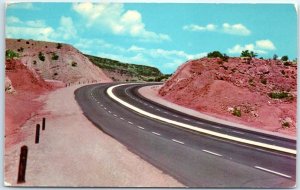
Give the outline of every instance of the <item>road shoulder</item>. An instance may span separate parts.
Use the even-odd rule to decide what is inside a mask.
[[[27,135],[25,140],[5,150],[5,185],[16,185],[20,148],[23,145],[27,145],[29,149],[26,176],[26,182],[20,186],[38,186],[101,187],[182,187],[183,185],[131,152],[123,145],[111,137],[105,134],[97,128],[83,115],[81,110],[74,97],[74,92],[80,85],[60,89],[40,98],[45,100],[45,105],[41,111],[36,115],[26,122],[22,128]],[[34,143],[35,129],[35,125],[40,122],[44,116],[46,119],[46,127],[45,131],[41,131],[40,141],[39,145]]]

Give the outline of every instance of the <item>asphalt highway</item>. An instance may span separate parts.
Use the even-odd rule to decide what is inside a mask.
[[[128,108],[111,98],[107,93],[107,89],[117,84],[112,83],[108,84],[99,84],[84,86],[75,91],[75,97],[87,118],[103,131],[125,145],[128,149],[138,155],[143,159],[170,175],[185,185],[191,187],[227,187],[286,188],[295,186],[296,174],[296,157],[295,155],[240,143],[185,129],[175,125],[157,120],[136,112]],[[266,143],[291,149],[296,149],[296,141],[270,135],[262,134],[216,123],[200,119],[171,109],[146,99],[136,92],[138,88],[148,84],[130,84],[113,88],[114,95],[127,103],[152,114],[197,127],[259,142]]]

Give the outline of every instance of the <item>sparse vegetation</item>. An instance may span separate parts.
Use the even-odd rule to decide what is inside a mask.
[[[169,77],[169,75],[163,75],[157,68],[149,66],[132,64],[124,63],[114,60],[110,59],[93,56],[89,55],[84,56],[88,57],[91,62],[100,68],[109,71],[118,71],[122,77],[123,73],[124,74],[131,76],[133,78],[139,78],[144,81],[148,81],[148,79],[152,78],[154,82],[155,81],[159,81],[164,79],[165,78]]]
[[[241,110],[239,108],[235,107],[234,108],[232,113],[234,116],[241,117]]]
[[[257,56],[257,53],[252,52],[254,51],[245,50],[243,52],[242,50],[240,57],[248,57],[252,58]]]
[[[268,93],[268,96],[273,99],[282,99],[286,98],[291,97],[289,93],[282,91],[284,92],[272,92]]]
[[[55,71],[54,76],[57,76],[59,74],[56,72]]]
[[[54,60],[58,60],[59,56],[55,53],[52,53],[52,58],[50,59]]]
[[[58,43],[56,47],[57,49],[61,49],[62,45],[61,43]]]
[[[6,50],[5,56],[6,54],[6,59],[14,59],[19,57],[19,54],[18,53],[13,51],[14,50],[7,49],[9,50]]]
[[[261,81],[262,84],[266,85],[267,83],[267,79],[266,78],[262,78]]]
[[[23,52],[24,48],[23,47],[19,47],[21,48],[17,49],[18,52]]]
[[[208,59],[209,58],[217,58],[217,57],[222,59],[223,61],[227,62],[229,57],[230,56],[225,55],[227,54],[222,54],[222,53],[218,51],[214,51],[207,54]]]
[[[71,65],[72,67],[76,67],[77,66],[77,62],[73,61],[72,61]]]
[[[43,53],[41,52],[39,52],[38,56],[41,61],[45,61],[45,57]]]
[[[283,56],[281,58],[282,61],[288,61],[289,59],[287,55]]]
[[[250,79],[249,79],[248,83],[250,84],[248,85],[255,86],[254,81],[252,78]]]
[[[286,122],[286,121],[282,123],[282,127],[285,128],[289,128],[290,126],[289,122]]]
[[[36,65],[37,63],[36,59],[35,61],[34,59],[33,64]]]
[[[26,44],[30,44],[29,41],[26,41]]]

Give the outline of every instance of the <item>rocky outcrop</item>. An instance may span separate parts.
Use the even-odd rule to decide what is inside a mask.
[[[170,79],[162,87],[159,91],[159,95],[172,102],[212,115],[225,119],[273,131],[282,131],[285,133],[290,133],[295,134],[297,86],[296,80],[297,76],[297,65],[276,60],[265,60],[253,58],[248,60],[240,58],[229,58],[227,62],[217,58],[202,58],[202,59],[190,61],[182,65]]]

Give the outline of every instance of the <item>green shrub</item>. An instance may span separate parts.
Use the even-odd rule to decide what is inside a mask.
[[[6,54],[6,59],[12,59],[20,57],[18,56],[20,55],[12,50],[8,49],[7,51],[6,49],[5,56]]]
[[[74,60],[71,64],[72,67],[76,67],[77,66],[77,62],[74,62]]]
[[[290,126],[289,122],[286,122],[286,121],[282,123],[282,127],[285,128],[289,128]]]
[[[257,53],[255,53],[252,51],[249,52],[249,50],[244,50],[243,52],[242,50],[240,57],[250,57],[250,58],[258,56],[257,55]]]
[[[273,56],[273,60],[277,60],[278,57],[275,53]]]
[[[57,49],[61,49],[62,45],[61,43],[58,43],[56,47]]]
[[[288,56],[284,55],[286,56],[282,56],[281,60],[284,61],[288,61]]]
[[[19,47],[21,48],[17,49],[18,52],[23,52],[24,48],[23,47]]]
[[[262,80],[261,78],[261,83],[265,85],[267,84],[267,79],[263,78]]]
[[[235,107],[232,113],[234,116],[241,117],[241,110],[236,107]]]
[[[290,94],[286,92],[270,92],[272,93],[268,93],[268,96],[273,99],[281,99],[290,97]]]
[[[37,63],[36,59],[35,61],[34,59],[33,64],[36,65]]]
[[[54,60],[58,60],[59,56],[55,53],[52,53],[52,58],[50,59]]]
[[[214,51],[207,54],[208,59],[209,58],[217,58],[215,57],[223,58],[223,54],[218,51]]]
[[[43,53],[41,52],[40,51],[38,56],[41,61],[45,61],[45,57]]]

